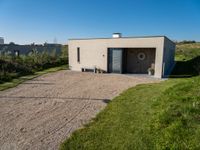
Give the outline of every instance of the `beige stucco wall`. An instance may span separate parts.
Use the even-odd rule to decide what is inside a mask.
[[[107,71],[107,52],[108,48],[156,48],[155,69],[155,77],[160,78],[162,77],[162,71],[163,63],[162,65],[163,60],[164,44],[164,37],[149,37],[147,38],[129,38],[109,39],[91,39],[73,40],[69,40],[68,45],[69,43],[69,65],[71,69],[71,70],[80,71],[82,67],[98,67],[106,71]],[[80,63],[77,62],[77,48],[80,47]]]

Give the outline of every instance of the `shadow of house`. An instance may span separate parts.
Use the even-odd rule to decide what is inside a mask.
[[[170,76],[170,78],[180,78],[191,77],[200,75],[200,56],[198,56],[190,60],[186,61],[177,61],[175,66]]]
[[[109,99],[94,98],[86,97],[53,97],[39,96],[40,97],[36,96],[28,96],[30,97],[26,96],[0,96],[0,98],[8,99],[13,100],[19,99],[23,99],[28,100],[33,99],[37,100],[36,99],[42,100],[43,99],[57,99],[65,101],[100,101],[107,104],[108,103],[112,101]]]

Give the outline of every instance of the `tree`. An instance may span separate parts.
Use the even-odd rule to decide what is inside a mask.
[[[61,50],[61,58],[67,58],[68,56],[68,45],[62,45]]]
[[[13,42],[10,42],[9,45],[17,45]]]

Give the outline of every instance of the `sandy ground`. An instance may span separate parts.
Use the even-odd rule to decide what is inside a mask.
[[[95,116],[98,112],[104,108],[109,101],[127,88],[143,83],[158,82],[159,80],[143,76],[135,76],[111,74],[105,74],[81,73],[69,71],[60,71],[55,73],[47,74],[29,81],[25,82],[17,87],[0,92],[0,149],[38,149],[42,150],[51,149],[58,149],[60,143],[69,136],[75,130],[81,127]]]

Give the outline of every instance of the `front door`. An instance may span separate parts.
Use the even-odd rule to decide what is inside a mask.
[[[108,67],[108,69],[110,73],[122,73],[122,54],[123,50],[119,48],[110,48],[108,51],[108,64],[109,62]]]

